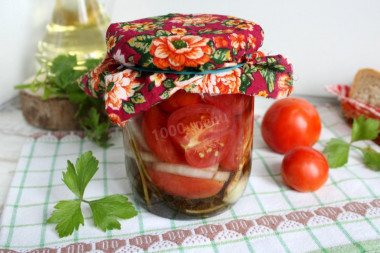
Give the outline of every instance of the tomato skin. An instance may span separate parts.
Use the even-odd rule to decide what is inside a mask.
[[[205,179],[189,177],[158,171],[151,169],[147,170],[147,171],[154,184],[159,188],[169,194],[186,198],[187,199],[199,199],[211,197],[215,195],[223,188],[224,182],[210,179]]]
[[[298,146],[311,146],[315,144],[319,138],[321,131],[321,123],[319,115],[316,109],[306,100],[299,98],[286,98],[277,101],[268,109],[264,116],[261,127],[262,136],[267,145],[272,148],[275,152],[283,154]]]
[[[296,190],[301,192],[305,192],[314,191],[318,189],[324,185],[328,178],[328,174],[329,168],[328,163],[325,157],[319,152],[311,147],[297,147],[286,153],[282,162],[281,169],[281,174],[284,181],[287,185]]]
[[[254,109],[252,103],[252,107],[243,114],[239,116],[235,116],[235,123],[232,129],[230,139],[230,143],[231,149],[225,157],[220,163],[223,169],[232,171],[239,169],[240,164],[244,163],[249,158],[251,151],[252,147],[253,135],[253,123]]]
[[[168,120],[167,127],[169,129],[178,129],[174,134],[170,135],[174,141],[180,145],[185,151],[185,156],[186,160],[191,166],[199,168],[209,167],[218,163],[223,158],[225,153],[227,153],[230,146],[228,142],[232,125],[232,116],[213,105],[201,104],[193,104],[177,110],[171,114]]]
[[[200,95],[195,93],[188,93],[184,90],[179,90],[169,98],[160,103],[159,106],[161,109],[167,112],[172,112],[182,107],[193,104],[199,103],[203,100],[202,99]]]
[[[250,96],[241,94],[227,94],[214,96],[206,94],[204,94],[204,98],[203,98],[206,103],[214,105],[220,108],[225,111],[229,112],[235,115],[239,115],[243,114],[246,110],[253,102],[254,97]]]
[[[162,136],[161,134],[157,134],[161,129],[166,128],[167,122],[169,116],[158,108],[156,105],[144,113],[143,117],[142,126],[143,134],[146,142],[148,146],[155,155],[161,159],[167,162],[172,163],[185,163],[184,154],[180,147],[173,142],[169,136]]]

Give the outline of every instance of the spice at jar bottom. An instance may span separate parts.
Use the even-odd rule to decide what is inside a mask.
[[[128,121],[123,130],[124,138],[126,167],[136,196],[140,203],[151,212],[164,217],[181,219],[199,217],[206,217],[217,214],[228,208],[240,197],[244,190],[251,170],[251,158],[253,131],[254,97],[237,94],[213,96],[178,92],[169,99]],[[236,100],[236,104],[225,106],[232,100]],[[175,106],[179,101],[183,102],[179,108]]]

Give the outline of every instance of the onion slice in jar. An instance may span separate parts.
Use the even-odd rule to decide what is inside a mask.
[[[248,179],[249,179],[249,173],[247,170],[240,178],[232,182],[227,186],[223,200],[224,201],[228,203],[233,203],[237,201],[243,193],[246,187]]]
[[[224,171],[218,171],[218,164],[202,169],[196,168],[186,165],[179,164],[161,163],[154,163],[152,167],[154,170],[178,175],[196,178],[209,179],[211,179],[225,182],[226,181],[228,180],[230,176],[230,172]]]

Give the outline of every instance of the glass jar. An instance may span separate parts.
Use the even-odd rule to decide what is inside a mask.
[[[244,191],[251,171],[251,157],[253,133],[254,97],[239,94],[215,95],[186,93],[184,90],[180,90],[168,99],[129,120],[123,131],[126,166],[128,175],[132,182],[132,187],[136,198],[143,207],[155,214],[169,218],[186,219],[200,217],[207,217],[218,214],[227,209],[236,202]]]

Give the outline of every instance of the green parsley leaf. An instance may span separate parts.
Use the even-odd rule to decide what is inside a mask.
[[[84,64],[86,67],[86,68],[90,70],[90,69],[94,69],[101,61],[101,59],[87,59]]]
[[[357,141],[364,140],[371,140],[376,139],[380,132],[380,121],[371,118],[365,119],[364,114],[358,118],[354,120],[352,129],[351,142],[347,143],[344,141],[337,139],[333,139],[329,141],[323,152],[327,154],[327,158],[330,168],[335,168],[340,167],[347,163],[348,159],[349,150],[351,146],[356,148],[360,150],[363,154],[364,161],[367,166],[372,170],[376,171],[380,171],[380,154],[374,150],[369,146],[365,148],[361,148],[357,146],[352,145],[352,143]]]
[[[104,232],[108,229],[120,229],[120,224],[116,218],[126,219],[131,218],[137,215],[137,213],[131,202],[128,201],[127,197],[120,195],[112,195],[101,199],[89,202],[93,215],[95,227],[96,226],[100,227]]]
[[[77,64],[77,59],[76,55],[60,55],[53,59],[52,65],[50,68],[51,72],[53,73],[57,73],[64,72],[68,70],[72,70]]]
[[[87,136],[95,142],[100,146],[103,147],[108,147],[109,145],[107,143],[110,138],[107,131],[110,125],[110,122],[108,121],[100,123],[100,115],[95,108],[91,108],[89,112],[88,116],[84,121],[80,121],[80,123],[82,127],[85,131]]]
[[[76,161],[75,169],[73,165],[69,160],[68,162],[67,173],[63,172],[63,181],[70,190],[80,199],[82,199],[84,191],[87,185],[94,175],[98,169],[98,162],[95,157],[93,157],[92,153],[93,152],[89,151],[85,153],[80,157]]]
[[[93,155],[91,151],[89,151],[81,155],[81,157],[76,160],[76,167],[78,178],[77,177],[80,193],[82,198],[87,185],[93,177],[97,171],[99,162],[98,161]]]
[[[74,230],[78,230],[80,224],[84,225],[84,220],[81,208],[81,203],[84,202],[89,204],[93,214],[94,224],[99,227],[104,231],[112,229],[120,229],[121,225],[116,218],[125,219],[131,218],[137,215],[137,213],[131,202],[123,195],[115,195],[107,196],[101,199],[89,201],[83,199],[84,192],[86,187],[97,171],[99,163],[90,150],[79,157],[76,161],[75,168],[72,162],[68,161],[67,171],[63,173],[63,181],[66,185],[79,199],[77,200],[60,201],[56,206],[51,216],[47,221],[49,223],[57,223],[56,230],[61,238],[72,234]]]
[[[75,169],[73,164],[69,161],[67,161],[67,172],[62,172],[63,177],[62,180],[69,189],[79,198],[81,198],[82,197],[80,187],[78,180],[78,176]]]
[[[90,127],[84,128],[82,124],[81,125],[85,130],[87,137],[102,147],[107,147],[111,145],[107,144],[109,139],[108,130],[111,124],[104,109],[104,101],[88,96],[84,91],[79,88],[77,81],[81,75],[96,67],[101,61],[101,59],[88,59],[81,65],[78,63],[76,55],[60,55],[54,58],[51,67],[47,64],[38,71],[32,83],[19,85],[15,86],[16,89],[28,88],[34,92],[36,92],[41,87],[43,90],[42,100],[47,100],[49,97],[54,96],[60,98],[67,98],[72,102],[78,105],[78,109],[75,115],[81,121],[86,121],[87,118],[90,117],[89,112],[91,108],[95,108],[101,119],[105,124],[98,128],[92,125]],[[96,130],[96,133],[92,132]]]
[[[50,69],[51,73],[53,74],[52,77],[56,86],[58,86],[58,88],[62,89],[63,93],[66,88],[66,87],[72,84],[75,80],[79,78],[83,71],[78,71],[74,69],[77,65],[77,59],[76,55],[60,55],[53,60],[52,65]]]
[[[361,140],[371,140],[375,139],[378,135],[380,131],[379,129],[380,125],[380,121],[369,118],[366,120],[364,116],[365,115],[363,115],[353,121],[352,133],[351,138],[351,142],[353,142]]]
[[[365,148],[362,148],[361,151],[362,151],[364,158],[364,160],[367,166],[372,170],[376,171],[380,171],[380,153],[379,153],[374,150],[369,146]]]
[[[81,209],[81,200],[72,200],[70,201],[60,201],[54,208],[57,210],[54,210],[51,216],[47,221],[49,223],[58,223],[55,228],[58,232],[60,238],[67,236],[72,234],[74,230],[78,230],[80,224],[84,225],[84,220]]]
[[[327,153],[327,160],[330,168],[337,168],[342,166],[347,163],[348,159],[350,144],[342,140],[334,138],[329,141],[323,151],[323,153]]]
[[[74,86],[69,86],[67,89],[69,93],[68,96],[69,100],[74,103],[79,104],[83,103],[87,98],[91,98],[78,87],[80,86],[76,86],[72,85]]]

